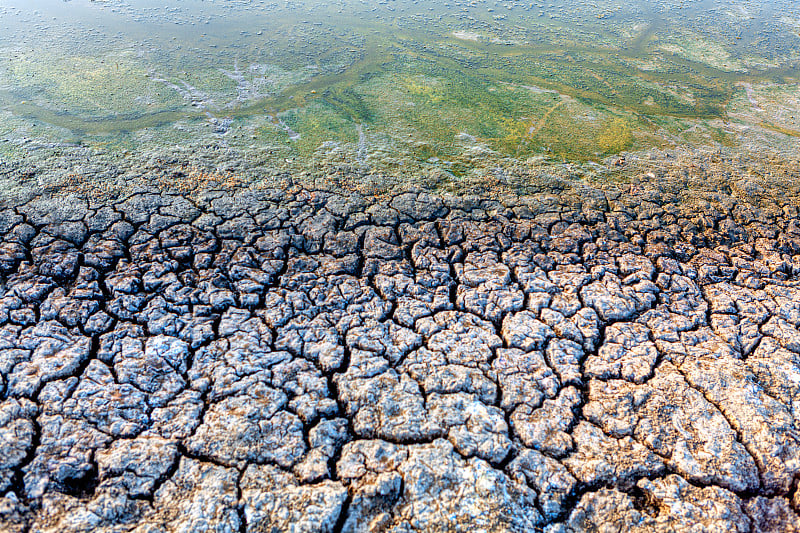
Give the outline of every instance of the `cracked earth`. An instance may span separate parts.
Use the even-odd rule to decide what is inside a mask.
[[[296,190],[204,194],[197,198],[144,191],[109,203],[75,197],[39,198],[0,212],[0,530],[9,532],[368,531],[698,531],[741,532],[800,531],[800,220],[791,204],[758,207],[722,196],[698,203],[605,195],[583,202],[544,201],[510,206],[494,201],[406,193],[376,205],[354,196]]]

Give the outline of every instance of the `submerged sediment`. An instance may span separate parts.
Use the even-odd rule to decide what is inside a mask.
[[[521,531],[576,532],[607,527],[627,531],[769,531],[800,531],[800,218],[794,201],[755,202],[720,192],[671,196],[627,185],[620,191],[583,190],[580,194],[535,196],[512,202],[406,192],[375,204],[359,196],[302,189],[215,191],[190,196],[142,189],[109,201],[77,196],[40,196],[0,212],[0,531]]]

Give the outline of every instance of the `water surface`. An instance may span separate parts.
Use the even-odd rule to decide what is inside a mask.
[[[581,164],[608,164],[608,158],[656,149],[705,148],[745,153],[773,152],[796,158],[800,101],[800,8],[794,0],[746,1],[603,0],[554,2],[385,0],[293,1],[182,0],[178,1],[0,0],[0,165],[35,159],[40,168],[77,149],[97,159],[173,153],[171,163],[225,165],[236,159],[264,169],[407,177],[435,173],[445,182],[545,161]],[[58,166],[62,174],[76,174],[72,163]]]

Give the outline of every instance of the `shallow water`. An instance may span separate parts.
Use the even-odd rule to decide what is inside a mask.
[[[201,156],[217,162],[220,149],[260,167],[406,176],[438,172],[445,181],[545,160],[580,163],[599,162],[617,154],[662,149],[703,147],[745,153],[771,151],[795,159],[800,128],[800,8],[794,0],[748,1],[644,1],[530,2],[386,0],[379,2],[345,0],[325,2],[185,0],[179,1],[0,0],[0,163],[9,164],[36,157],[39,165],[79,148],[95,159],[183,149],[191,165]]]

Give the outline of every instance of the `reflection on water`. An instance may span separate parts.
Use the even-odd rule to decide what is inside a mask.
[[[222,151],[267,169],[348,171],[401,176],[436,171],[449,180],[513,165],[533,164],[544,159],[587,164],[623,152],[680,147],[706,147],[745,152],[768,150],[795,156],[799,125],[800,8],[794,0],[750,1],[601,0],[557,2],[391,0],[285,1],[182,0],[178,1],[0,0],[0,163],[19,162],[46,148],[49,162],[74,147],[107,158],[185,148],[184,157],[196,160]]]

